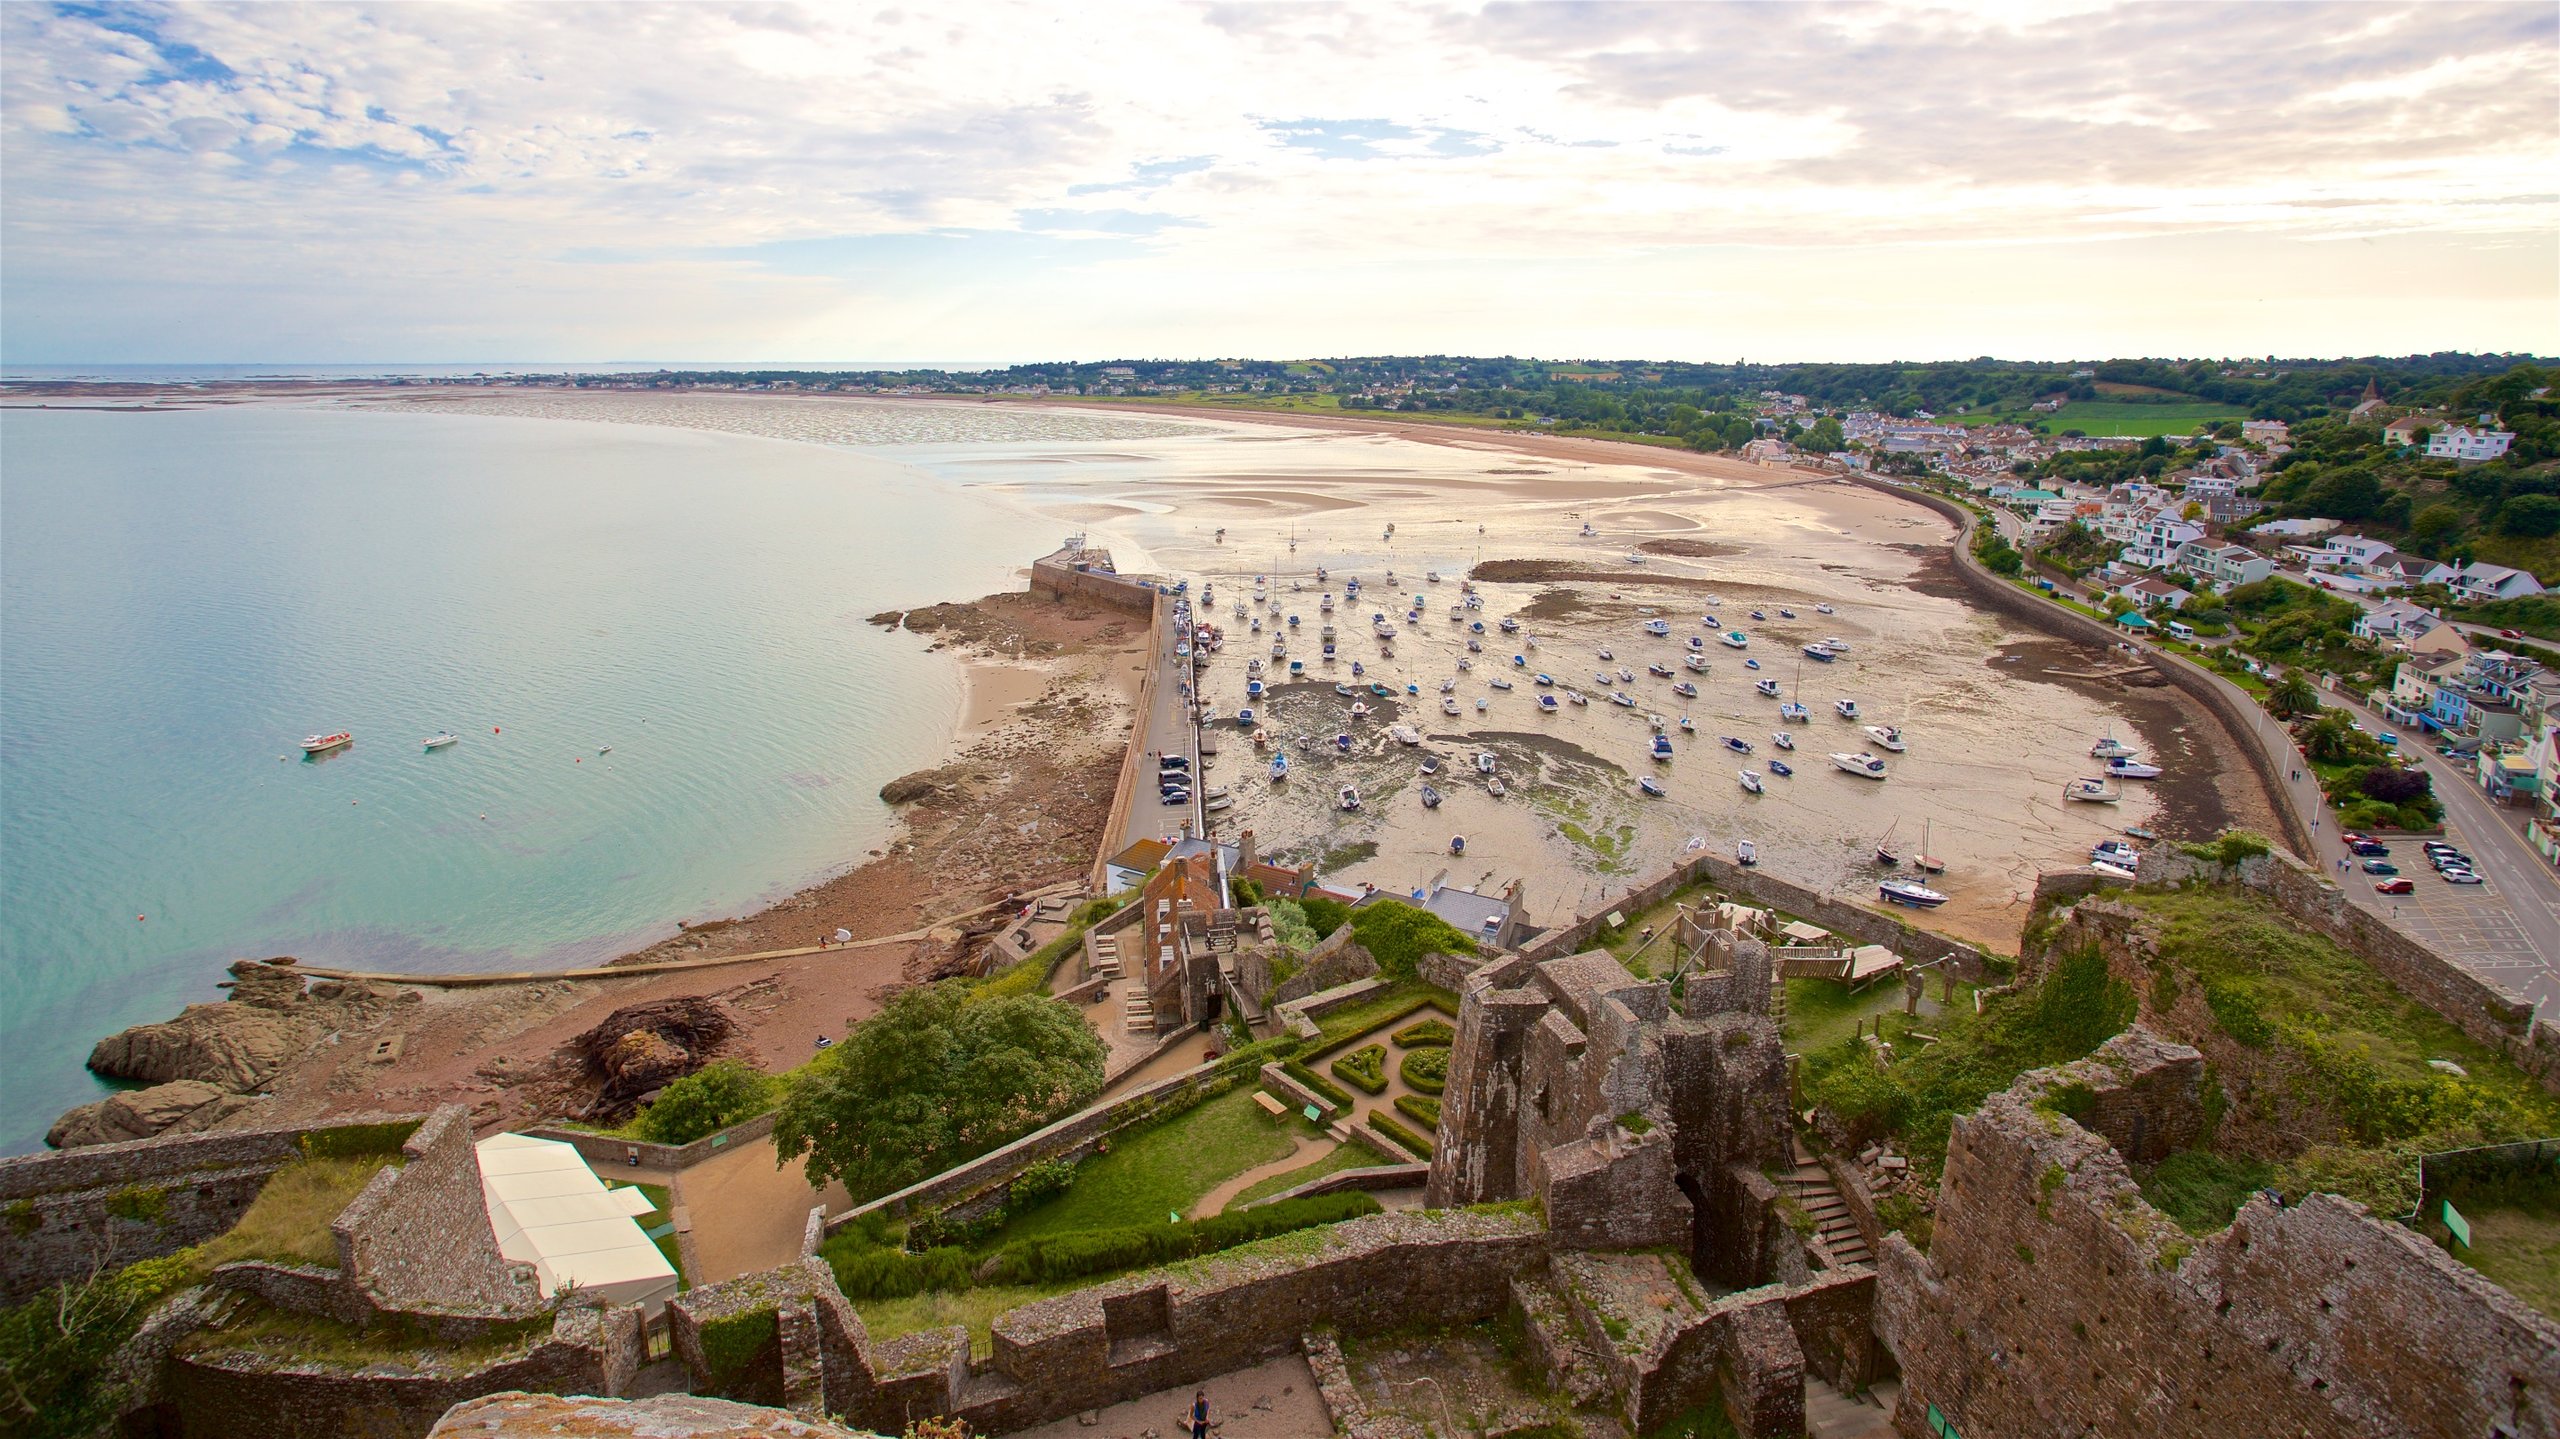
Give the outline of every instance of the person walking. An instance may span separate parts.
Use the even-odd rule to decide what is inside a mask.
[[[1209,1404],[1204,1389],[1195,1391],[1189,1422],[1189,1433],[1192,1439],[1208,1439],[1210,1429]]]

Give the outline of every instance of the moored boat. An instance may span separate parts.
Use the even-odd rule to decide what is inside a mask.
[[[1854,722],[1860,718],[1855,700],[1843,698],[1835,701],[1834,710],[1842,719]]]
[[[1794,770],[1783,761],[1772,758],[1768,763],[1768,768],[1771,773],[1781,777],[1792,777]]]
[[[352,741],[352,733],[342,731],[328,734],[316,734],[305,737],[300,746],[307,755],[317,755],[350,745]]]
[[[1346,784],[1338,791],[1338,807],[1344,811],[1355,811],[1360,808],[1361,800],[1356,786]]]
[[[1639,790],[1647,796],[1658,798],[1664,797],[1667,793],[1666,789],[1650,775],[1639,776],[1637,783]]]
[[[1656,761],[1669,762],[1674,756],[1673,745],[1667,734],[1657,734],[1653,739],[1650,750],[1650,757]]]
[[[1758,773],[1748,768],[1738,771],[1738,779],[1741,787],[1747,792],[1755,795],[1764,793],[1763,783]]]
[[[2155,780],[2163,774],[2162,766],[2138,762],[2130,758],[2118,757],[2109,761],[2108,774],[2119,779]]]
[[[1782,731],[1771,734],[1771,742],[1777,749],[1792,751],[1795,747],[1795,743],[1791,735]]]
[[[1737,630],[1729,630],[1720,635],[1720,642],[1726,646],[1738,650],[1747,648],[1750,639],[1744,632]]]
[[[2100,738],[2091,748],[2090,753],[2092,757],[2102,759],[2131,758],[2136,752],[2130,747],[2110,734]]]
[[[1480,773],[1488,775],[1495,773],[1498,767],[1498,758],[1491,751],[1479,751],[1475,757],[1475,764]]]
[[[1933,908],[1946,902],[1947,896],[1916,881],[1898,878],[1881,881],[1879,887],[1881,897],[1888,902],[1915,908]]]
[[[1426,808],[1437,808],[1442,802],[1441,792],[1428,783],[1421,785],[1419,791],[1421,801]]]
[[[1871,725],[1864,727],[1864,732],[1881,748],[1890,752],[1901,752],[1906,750],[1907,746],[1898,727],[1889,725]]]
[[[2081,777],[2073,780],[2065,787],[2064,798],[2069,801],[2093,803],[2114,803],[2120,800],[2122,794],[2103,778]]]
[[[1737,862],[1746,868],[1756,865],[1757,852],[1755,843],[1748,839],[1742,839],[1737,846]]]
[[[1869,753],[1834,752],[1829,756],[1835,766],[1844,772],[1863,777],[1880,780],[1888,777],[1885,763],[1881,758]]]
[[[1737,736],[1727,735],[1722,737],[1722,742],[1727,749],[1735,753],[1747,755],[1753,753],[1753,746],[1747,741]]]
[[[1779,686],[1777,681],[1772,678],[1763,678],[1755,682],[1754,688],[1756,692],[1765,697],[1777,697],[1779,693]]]
[[[437,734],[426,738],[423,742],[424,750],[432,751],[448,747],[458,743],[458,737],[449,731],[441,731]]]

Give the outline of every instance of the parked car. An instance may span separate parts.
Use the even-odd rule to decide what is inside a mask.
[[[2504,639],[2517,640],[2525,638],[2521,631],[2509,628],[2498,630],[2499,635]]]
[[[2471,869],[2477,868],[2469,855],[2458,853],[2441,853],[2430,856],[2430,863],[2440,871],[2448,868]]]
[[[1187,804],[1190,800],[1190,795],[1188,791],[1180,790],[1168,790],[1162,794],[1161,803],[1167,806]]]
[[[2373,886],[2378,893],[2393,895],[2406,895],[2412,893],[2414,888],[2412,881],[2406,878],[2392,878],[2378,881]]]
[[[1191,766],[1190,760],[1186,757],[1178,755],[1165,755],[1160,757],[1160,769],[1175,770],[1188,770]]]
[[[2372,842],[2372,836],[2363,833],[2351,831],[2342,831],[2340,835],[2341,842],[2351,847],[2358,844]]]
[[[2379,859],[2368,859],[2360,866],[2365,874],[2372,875],[2397,875],[2399,871],[2397,866],[2387,861]]]
[[[2371,840],[2364,840],[2350,846],[2350,852],[2355,855],[2366,857],[2378,857],[2387,856],[2390,852],[2387,846]]]
[[[2483,883],[2481,877],[2469,869],[2459,868],[2448,868],[2439,872],[2445,882],[2457,885],[2478,885]]]

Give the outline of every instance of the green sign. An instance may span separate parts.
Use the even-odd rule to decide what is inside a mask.
[[[1322,1123],[1323,1112],[1317,1105],[1306,1105],[1303,1111],[1304,1115],[1310,1122]]]
[[[2467,1221],[2447,1199],[2442,1205],[2442,1218],[2453,1239],[2466,1248],[2472,1247],[2472,1235]]]

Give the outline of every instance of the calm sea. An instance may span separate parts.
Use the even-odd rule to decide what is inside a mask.
[[[536,420],[250,408],[163,413],[0,412],[0,1080],[0,1153],[31,1150],[58,1111],[103,1092],[80,1065],[96,1037],[209,998],[230,959],[270,955],[408,969],[554,965],[606,956],[689,918],[728,914],[859,858],[893,823],[874,792],[887,777],[934,762],[948,741],[960,692],[957,666],[863,622],[874,611],[1007,588],[1017,567],[1055,543],[1057,526],[1005,501],[854,450],[677,429]],[[323,761],[302,758],[300,737],[344,728],[357,743]],[[448,728],[461,743],[427,754],[420,739]]]

